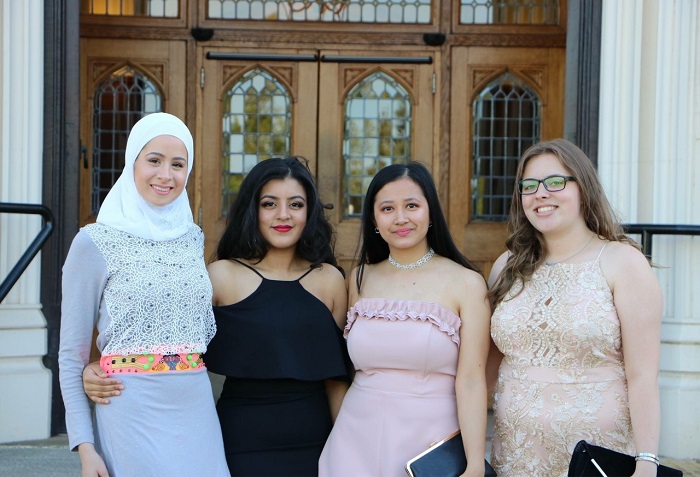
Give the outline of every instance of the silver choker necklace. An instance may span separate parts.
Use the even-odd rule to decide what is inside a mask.
[[[413,263],[406,265],[401,264],[395,261],[391,255],[389,255],[388,260],[391,265],[399,269],[404,270],[409,270],[417,268],[423,265],[429,261],[434,255],[434,251],[431,247],[428,252],[421,258],[417,261]]]

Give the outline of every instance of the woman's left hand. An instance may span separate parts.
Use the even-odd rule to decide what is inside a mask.
[[[110,378],[108,374],[101,368],[98,362],[94,362],[87,365],[83,371],[83,383],[84,391],[92,401],[98,404],[109,404],[108,397],[119,396],[124,387],[119,380]]]

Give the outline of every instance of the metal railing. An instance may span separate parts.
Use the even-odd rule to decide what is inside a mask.
[[[700,235],[700,225],[659,224],[624,224],[623,227],[626,234],[641,234],[641,241],[642,251],[647,257],[651,257],[652,251],[652,241],[654,235],[687,235],[696,236]]]
[[[12,213],[41,215],[44,222],[41,230],[0,285],[0,302],[2,302],[17,281],[47,240],[53,231],[55,219],[51,210],[41,204],[27,204],[5,203],[0,202],[0,213]],[[641,241],[642,251],[648,258],[652,255],[653,235],[681,235],[700,236],[700,225],[662,224],[624,224],[623,227],[626,234],[641,234]]]
[[[44,206],[39,204],[27,204],[5,203],[0,202],[0,213],[30,214],[41,215],[43,219],[43,225],[40,231],[24,253],[0,285],[0,302],[2,302],[36,255],[38,253],[53,231],[55,219],[51,210]]]

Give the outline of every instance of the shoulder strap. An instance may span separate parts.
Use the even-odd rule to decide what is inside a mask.
[[[596,261],[599,261],[603,251],[605,248],[610,242],[608,241],[606,241],[600,251],[596,259]]]
[[[302,275],[296,280],[299,281],[301,280],[310,273],[316,268],[318,267],[310,266],[309,269]]]
[[[240,260],[234,258],[232,260],[238,263],[251,270],[259,276],[264,280],[265,280],[265,278],[260,272],[250,265]]]

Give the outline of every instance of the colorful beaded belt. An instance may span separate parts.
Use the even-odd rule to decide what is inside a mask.
[[[100,365],[108,374],[121,373],[143,373],[177,371],[187,371],[205,368],[201,353],[181,353],[177,354],[162,355],[160,354],[146,354],[112,355],[102,356],[100,360]]]

